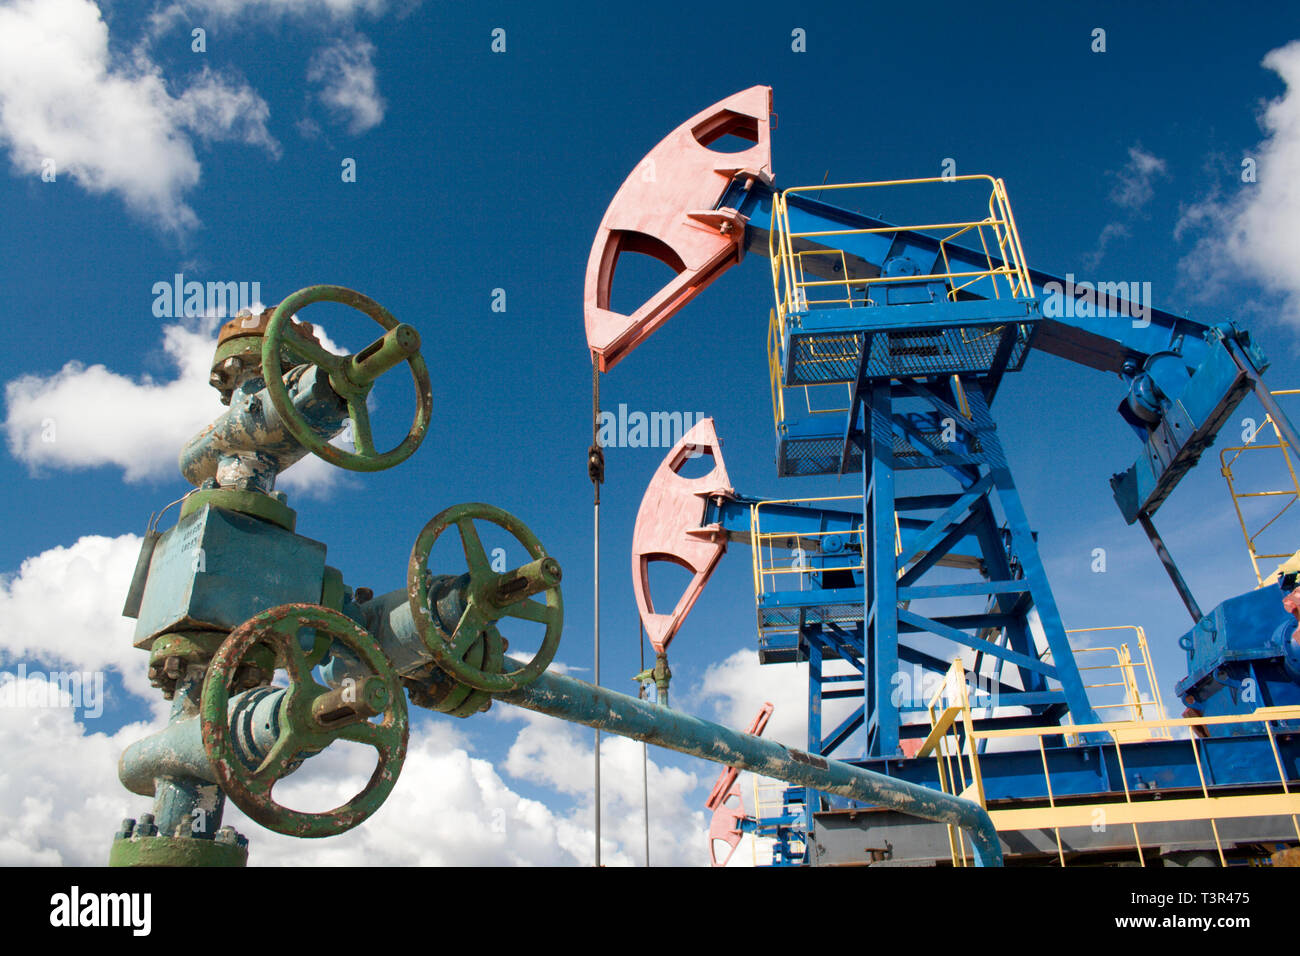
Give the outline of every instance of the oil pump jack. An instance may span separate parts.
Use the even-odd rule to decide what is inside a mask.
[[[1293,616],[1295,573],[1203,612],[1153,523],[1158,510],[1248,394],[1260,400],[1285,445],[1299,447],[1294,428],[1260,377],[1269,364],[1247,330],[1230,321],[1207,324],[1151,307],[1123,283],[1078,282],[1030,268],[1002,179],[972,175],[777,188],[771,158],[771,89],[758,85],[721,100],[677,127],[626,177],[599,225],[584,280],[586,340],[595,365],[607,373],[727,270],[752,253],[766,257],[775,300],[765,328],[778,477],[861,476],[860,492],[830,497],[770,500],[732,489],[712,419],[698,423],[671,451],[650,482],[634,531],[633,586],[643,623],[667,674],[666,651],[731,541],[751,545],[760,662],[773,665],[807,662],[807,752],[972,800],[989,812],[1005,852],[1021,861],[1252,861],[1300,840],[1300,636]],[[1004,375],[1019,371],[1036,350],[1115,376],[1118,423],[1137,438],[1135,459],[1111,478],[1111,492],[1126,522],[1142,527],[1192,620],[1179,641],[1189,668],[1174,690],[1187,709],[1175,718],[1164,714],[1156,680],[1142,693],[1128,644],[1114,650],[1122,703],[1096,704],[1079,658],[1063,623],[991,411]],[[714,836],[734,844],[743,831],[774,837],[774,864],[964,863],[966,841],[954,830],[807,787],[788,787],[773,814],[748,816],[713,793]],[[857,210],[886,191],[942,190],[956,204],[959,188],[977,191],[974,206],[912,224],[890,223]],[[646,254],[669,266],[676,276],[628,315],[611,309],[611,292],[620,256]],[[688,569],[692,579],[672,609],[654,607],[647,569],[660,560]],[[709,475],[683,478],[683,462],[701,452],[715,458]],[[849,710],[835,726],[823,726],[824,702]],[[748,141],[738,153],[711,149],[723,136]],[[1126,720],[1097,712],[1122,705]]]

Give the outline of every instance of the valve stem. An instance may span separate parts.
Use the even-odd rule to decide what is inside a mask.
[[[329,691],[316,698],[312,703],[312,716],[321,729],[329,730],[365,720],[384,712],[388,705],[390,696],[386,682],[379,676],[368,676],[352,682],[345,681],[344,686]]]

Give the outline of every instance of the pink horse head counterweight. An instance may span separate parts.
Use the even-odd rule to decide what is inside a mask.
[[[663,139],[628,176],[605,213],[592,248],[585,277],[584,304],[587,344],[599,369],[606,372],[722,273],[741,260],[746,221],[735,209],[715,208],[727,185],[740,173],[769,184],[772,180],[770,129],[771,88],[756,85],[724,99],[691,118]],[[619,256],[626,251],[649,255],[670,266],[678,275],[629,316],[610,310],[611,288]],[[754,146],[737,153],[721,153],[708,146],[728,134],[753,142]]]
[[[721,445],[710,417],[698,421],[678,442],[657,469],[648,486],[638,511],[633,537],[632,558],[633,584],[639,613],[649,639],[658,656],[663,654],[695,603],[727,546],[721,527],[702,525],[705,499],[716,496],[727,497],[734,494],[721,453]],[[650,593],[649,566],[656,561],[670,562],[691,571],[693,577],[670,613],[657,610]],[[715,465],[709,473],[699,478],[685,478],[679,473],[687,460],[697,454],[711,454]]]
[[[705,806],[713,813],[709,831],[709,847],[712,867],[726,867],[743,837],[741,822],[749,817],[745,807],[743,795],[738,784],[739,771],[734,767],[727,767],[722,770],[713,787]],[[774,710],[772,702],[765,702],[745,732],[755,736],[761,736]],[[728,847],[724,856],[720,850],[720,845]]]

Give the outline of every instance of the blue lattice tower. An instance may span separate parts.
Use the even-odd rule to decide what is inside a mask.
[[[808,663],[808,751],[989,802],[1102,798],[1098,806],[1132,821],[1136,851],[1187,839],[1193,821],[1210,821],[1221,860],[1226,858],[1215,819],[1242,785],[1280,787],[1282,792],[1234,804],[1234,818],[1266,821],[1239,827],[1233,839],[1245,852],[1262,838],[1299,838],[1288,781],[1298,772],[1291,737],[1273,734],[1298,722],[1291,709],[1260,717],[1243,695],[1239,661],[1247,652],[1269,662],[1268,701],[1289,701],[1300,670],[1300,644],[1276,594],[1251,597],[1204,614],[1154,525],[1155,514],[1248,394],[1256,395],[1288,445],[1300,448],[1300,438],[1260,379],[1268,361],[1245,329],[1227,321],[1211,326],[1152,307],[1148,283],[1074,281],[1028,268],[1003,181],[984,175],[784,188],[774,186],[770,150],[770,90],[758,86],[727,98],[678,127],[648,155],[658,175],[650,184],[634,170],[616,196],[599,228],[588,265],[585,310],[588,344],[598,371],[608,371],[731,265],[754,253],[768,258],[776,297],[766,333],[779,477],[862,475],[856,494],[801,499],[746,497],[724,483],[700,490],[704,514],[680,530],[684,541],[739,542],[752,546],[761,663]],[[990,409],[1005,373],[1019,371],[1033,349],[1121,380],[1117,412],[1141,445],[1132,465],[1111,477],[1111,489],[1124,519],[1145,532],[1196,627],[1179,641],[1189,654],[1189,678],[1177,690],[1187,705],[1176,742],[1162,722],[1138,729],[1100,720],[1087,695]],[[610,289],[620,254],[646,253],[669,265],[677,276],[628,315],[610,310]],[[885,188],[923,187],[942,194],[918,224],[903,225],[859,211]],[[861,862],[859,832],[895,824],[863,822],[865,807],[832,806],[822,819],[846,857],[811,843],[826,862]],[[1020,805],[998,818],[1028,848],[1046,825],[1057,834],[1055,854],[1115,852],[1113,839],[1083,835],[1063,850],[1059,827]],[[982,783],[947,780],[933,758],[936,743],[955,737],[961,752],[982,757]],[[1161,817],[1138,837],[1138,814],[1126,806],[1133,788],[1164,791]],[[900,858],[933,861],[943,856],[913,827]],[[752,141],[752,148],[723,156],[708,149],[720,131]],[[976,681],[968,694],[936,693],[932,682],[965,674]],[[802,809],[807,833],[826,806],[826,796],[808,790]],[[956,205],[972,184],[988,190],[974,215]],[[1028,749],[988,747],[988,733],[1028,738]],[[695,571],[686,611],[717,559]],[[1078,828],[1078,804],[1052,818]],[[823,706],[847,704],[848,711],[831,721]]]
[[[974,176],[991,184],[990,221],[950,224],[949,232],[988,231],[1003,255],[996,257],[949,244],[910,227],[893,227],[788,191],[770,198],[768,243],[778,295],[769,342],[778,443],[778,473],[782,476],[861,473],[862,574],[838,574],[840,588],[826,588],[822,605],[809,593],[768,597],[770,603],[798,602],[801,642],[810,665],[809,748],[829,755],[865,727],[864,756],[890,757],[902,754],[905,741],[926,736],[929,724],[906,716],[925,707],[920,692],[946,671],[954,656],[974,651],[977,668],[996,694],[997,715],[981,718],[985,726],[1095,721],[989,408],[1004,373],[1021,368],[1041,316],[1000,181]],[[859,706],[826,735],[821,732],[821,700],[851,697],[848,686],[831,687],[821,665],[828,652],[862,671]],[[849,401],[834,412],[815,410],[811,394],[829,388],[847,388]],[[785,396],[802,389],[808,413],[796,419]],[[904,663],[931,679],[918,681],[899,679]]]

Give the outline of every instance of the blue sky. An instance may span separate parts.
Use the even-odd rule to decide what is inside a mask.
[[[351,585],[401,587],[410,546],[424,521],[449,504],[482,499],[517,513],[564,564],[567,628],[558,659],[584,677],[591,666],[590,364],[582,333],[582,279],[595,228],[623,177],[675,125],[728,94],[761,82],[775,88],[773,159],[778,186],[938,175],[943,161],[1005,178],[1031,266],[1082,278],[1151,281],[1155,305],[1209,322],[1231,316],[1251,328],[1273,361],[1272,387],[1297,385],[1297,192],[1287,183],[1300,151],[1300,76],[1300,11],[1278,6],[1266,16],[1226,16],[1211,5],[1015,4],[991,13],[940,3],[921,16],[901,5],[664,5],[634,15],[613,4],[436,4],[411,0],[189,0],[0,2],[0,284],[10,316],[0,361],[7,467],[0,471],[0,640],[7,666],[103,668],[111,691],[104,718],[56,728],[92,762],[109,758],[155,710],[143,687],[144,654],[129,650],[129,623],[114,619],[147,516],[188,489],[172,463],[178,444],[222,410],[204,380],[213,324],[155,317],[153,285],[177,274],[201,281],[257,282],[268,305],[300,287],[325,281],[363,290],[420,330],[434,385],[434,422],[417,456],[389,473],[353,476],[306,464],[285,479],[301,533],[322,540]],[[1174,641],[1189,622],[1139,530],[1124,526],[1106,484],[1139,450],[1114,410],[1123,392],[1116,379],[1039,354],[1004,385],[994,409],[1067,626],[1141,623],[1153,641],[1166,698],[1184,670]],[[714,416],[734,486],[745,494],[850,493],[853,483],[777,481],[763,348],[771,296],[766,263],[756,257],[731,271],[602,381],[603,405]],[[534,821],[515,844],[557,862],[583,861],[588,734],[494,712],[466,722],[428,718],[407,775],[425,781],[432,766]],[[781,697],[773,731],[798,739],[801,676],[746,664],[755,642],[748,553],[733,547],[672,648],[680,704],[743,725],[766,693]],[[610,448],[602,518],[603,680],[633,690],[637,627],[627,562],[637,503],[664,449]],[[1213,451],[1157,517],[1204,608],[1254,584]],[[664,856],[679,863],[702,860],[701,809],[714,768],[656,751]],[[46,794],[49,815],[76,822],[145,809],[106,776],[39,765],[74,796]],[[388,807],[368,825],[377,835],[335,841],[401,863],[401,810]],[[355,352],[375,328],[361,316],[315,306],[303,315]],[[380,436],[394,443],[410,418],[409,397],[396,386],[379,394]],[[428,860],[518,862],[487,827],[483,842]],[[40,852],[4,851],[0,861],[96,861],[31,832]],[[4,714],[10,750],[43,759],[17,714]],[[325,859],[246,825],[280,860]],[[20,790],[0,786],[0,816],[18,827]],[[634,829],[625,831],[610,852],[638,861]],[[1089,571],[1094,547],[1108,549],[1107,574]],[[1245,157],[1259,161],[1257,182],[1241,182]],[[791,50],[793,29],[806,31],[806,53]],[[1092,52],[1094,28],[1106,30],[1106,52]],[[506,311],[492,311],[493,289],[505,289]],[[505,52],[491,51],[495,28],[505,30]],[[205,52],[192,51],[194,28],[205,30]],[[34,437],[53,421],[55,441]]]

